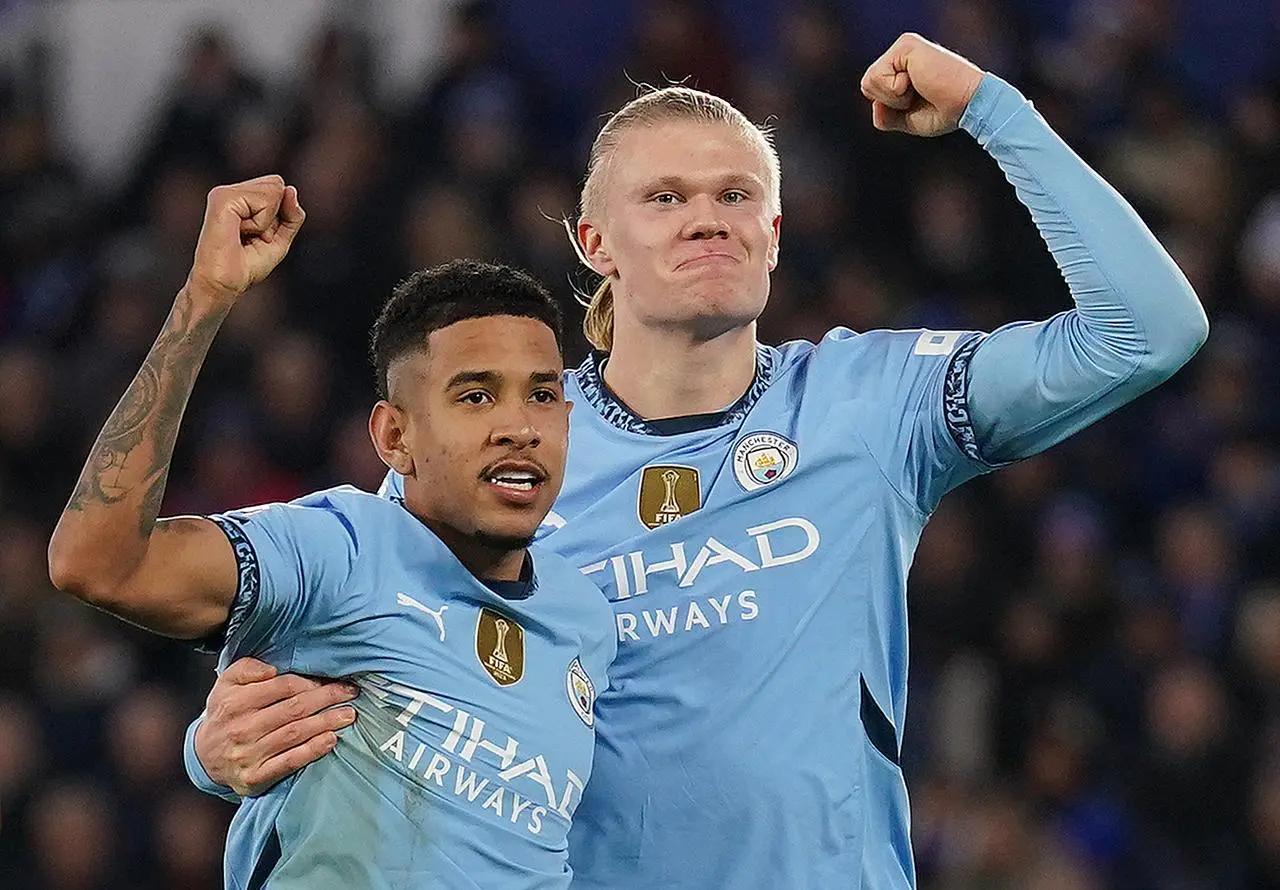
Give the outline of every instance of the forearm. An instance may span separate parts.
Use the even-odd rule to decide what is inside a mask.
[[[1017,90],[988,74],[960,124],[993,156],[1029,211],[1063,275],[1081,319],[1101,337],[1110,337],[1117,348],[1131,348],[1139,341],[1144,352],[1185,360],[1203,339],[1207,325],[1202,307],[1186,278],[1129,204],[1062,141]]]
[[[229,305],[199,298],[186,286],[179,292],[164,326],[138,372],[98,436],[52,538],[49,553],[51,577],[59,588],[91,601],[119,586],[140,569],[156,526],[180,423],[200,368]]]
[[[1031,215],[1063,275],[1075,306],[1071,311],[1042,323],[1001,328],[975,351],[970,369],[969,408],[985,456],[995,461],[1021,457],[1054,444],[1170,376],[1195,353],[1208,334],[1205,313],[1185,277],[1130,206],[1049,128],[1017,91],[988,74],[961,123],[997,161]]]

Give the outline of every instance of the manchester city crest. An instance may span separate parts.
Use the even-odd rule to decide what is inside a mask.
[[[566,678],[566,689],[571,703],[576,713],[588,727],[592,727],[594,723],[594,716],[593,711],[596,695],[595,687],[582,665],[579,659],[575,657],[568,667]]]
[[[736,480],[748,492],[779,481],[792,473],[798,463],[798,449],[795,443],[782,436],[767,432],[758,432],[746,436],[736,444],[733,454],[733,466]]]

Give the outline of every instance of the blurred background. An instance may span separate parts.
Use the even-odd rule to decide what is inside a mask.
[[[44,562],[46,541],[93,437],[145,354],[186,272],[210,187],[276,170],[299,186],[308,226],[283,269],[239,303],[215,344],[180,439],[165,512],[201,512],[279,499],[340,482],[376,487],[383,472],[364,431],[373,382],[364,357],[366,325],[394,281],[416,268],[458,256],[505,260],[534,270],[563,299],[576,332],[573,288],[586,288],[558,220],[573,213],[587,148],[605,113],[635,94],[634,83],[680,80],[720,93],[775,129],[782,158],[786,236],[761,339],[817,338],[831,326],[988,328],[1065,309],[1068,295],[1036,233],[993,163],[962,133],[929,142],[873,132],[856,80],[900,30],[918,30],[1018,85],[1066,139],[1130,199],[1190,276],[1214,323],[1210,342],[1175,380],[1051,452],[950,495],[928,528],[911,576],[912,686],[905,747],[920,884],[926,890],[1261,890],[1280,886],[1280,373],[1266,343],[1280,333],[1280,6],[1269,0],[613,0],[330,2],[323,0],[98,0],[87,2],[0,1],[0,887],[12,890],[217,888],[229,805],[191,790],[181,772],[181,734],[213,682],[212,660],[93,612],[51,590]]]

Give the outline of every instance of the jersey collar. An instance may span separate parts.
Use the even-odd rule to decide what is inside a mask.
[[[647,420],[638,416],[608,388],[603,379],[603,371],[608,355],[601,351],[593,351],[575,371],[575,378],[586,402],[610,424],[625,431],[644,435],[667,436],[741,422],[771,383],[775,365],[774,352],[767,346],[756,344],[756,368],[751,386],[735,403],[723,411],[654,420]]]

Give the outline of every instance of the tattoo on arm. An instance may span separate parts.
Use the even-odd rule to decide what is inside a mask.
[[[116,481],[124,468],[125,460],[143,439],[143,431],[159,389],[159,380],[151,355],[147,360],[104,427],[94,445],[92,454],[68,505],[69,509],[81,511],[90,503],[115,504],[129,493],[129,489],[118,486]]]
[[[163,496],[180,421],[202,362],[225,314],[197,314],[188,293],[182,291],[143,365],[101,431],[68,504],[67,511],[78,512],[112,506],[136,498],[139,535],[147,537],[154,527]]]

